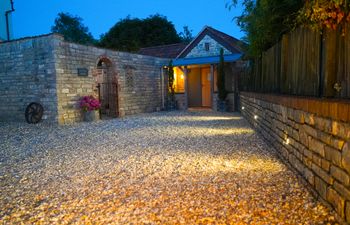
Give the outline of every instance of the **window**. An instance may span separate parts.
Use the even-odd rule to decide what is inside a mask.
[[[126,87],[131,89],[132,91],[134,88],[134,71],[133,71],[135,68],[131,66],[127,66],[129,65],[125,66],[124,65],[125,73],[125,77]]]
[[[184,72],[180,69],[176,67],[174,69],[174,79],[175,93],[184,93],[185,89],[184,91]]]
[[[210,50],[210,45],[207,41],[207,43],[205,43],[205,50],[208,51]]]

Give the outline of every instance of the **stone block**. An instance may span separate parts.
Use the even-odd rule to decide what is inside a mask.
[[[310,125],[314,125],[315,123],[315,115],[314,114],[306,113],[305,116],[305,123],[306,123]]]
[[[311,137],[309,137],[309,149],[323,157],[325,157],[325,145],[321,142],[316,139],[315,139]]]
[[[341,183],[345,185],[345,186],[349,186],[350,182],[350,180],[349,176],[346,172],[341,169],[337,167],[332,165],[330,169],[330,171],[331,175]]]
[[[350,140],[350,124],[346,123],[339,122],[337,121],[333,121],[332,124],[332,134],[335,136],[337,136],[345,140]]]
[[[333,184],[334,180],[334,178],[324,170],[315,164],[313,163],[311,168],[312,168],[313,171],[321,178],[327,183],[331,185]]]
[[[347,200],[350,200],[350,191],[348,187],[346,187],[340,183],[336,181],[335,181],[333,186],[336,191]]]
[[[346,222],[349,223],[350,223],[350,203],[348,200],[346,203],[345,212]]]
[[[329,187],[328,186],[327,193],[327,201],[330,202],[335,209],[335,210],[341,218],[344,218],[345,216],[345,202],[344,198],[339,195],[333,188]]]
[[[325,158],[330,161],[335,165],[339,167],[343,166],[342,165],[342,156],[341,152],[331,147],[327,146],[325,146]]]
[[[315,188],[316,190],[322,198],[326,200],[327,198],[327,190],[328,186],[326,182],[323,181],[323,180],[316,176],[315,179]]]
[[[344,146],[342,150],[342,162],[341,160],[342,168],[344,168],[349,174],[350,172],[350,142],[347,142]]]
[[[332,121],[330,119],[326,119],[321,117],[316,117],[318,116],[314,117],[315,125],[316,128],[320,130],[325,132],[330,133],[332,132]]]
[[[323,169],[328,172],[330,171],[330,169],[331,163],[328,161],[324,159],[322,159],[321,165],[322,169]]]
[[[317,130],[314,128],[308,125],[304,124],[302,127],[303,132],[304,131],[309,135],[315,138],[317,137]]]

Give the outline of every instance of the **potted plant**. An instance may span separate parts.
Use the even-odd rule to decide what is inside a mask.
[[[83,112],[83,120],[87,122],[91,122],[92,121],[97,120],[97,118],[96,111],[100,109],[101,105],[100,101],[93,96],[83,96],[80,101],[79,105]]]
[[[225,87],[225,73],[224,66],[225,68],[224,59],[224,51],[221,47],[220,54],[220,60],[218,68],[217,84],[218,90],[218,91],[217,110],[223,112],[227,111],[227,107],[226,100],[227,94],[228,94]]]

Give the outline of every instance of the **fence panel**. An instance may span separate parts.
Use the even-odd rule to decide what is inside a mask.
[[[324,97],[333,97],[350,98],[350,24],[347,24],[345,35],[342,35],[340,28],[338,32],[328,30],[323,32],[315,31],[301,27],[290,33],[283,36],[280,42],[262,54],[260,58],[255,59],[248,79],[241,79],[244,84],[240,86],[245,90],[263,92],[269,92],[296,95]],[[337,92],[335,87],[339,87]]]

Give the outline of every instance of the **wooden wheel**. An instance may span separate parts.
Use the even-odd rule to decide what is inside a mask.
[[[38,103],[34,102],[31,102],[27,107],[25,111],[25,117],[26,121],[30,124],[35,124],[41,121],[43,114],[44,110],[42,105]]]

